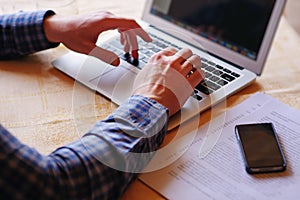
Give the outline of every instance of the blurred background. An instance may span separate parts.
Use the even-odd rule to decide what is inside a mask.
[[[102,0],[88,0],[84,1],[80,0],[0,0],[0,14],[7,13],[15,12],[21,10],[29,10],[44,9],[48,6],[51,6],[53,10],[58,9],[62,10],[62,13],[66,14],[70,14],[85,13],[88,9],[88,11],[95,10],[102,10],[101,7],[112,8],[112,11],[116,14],[121,15],[124,13],[135,13],[131,16],[127,17],[139,16],[134,14],[141,13],[144,4],[144,0],[140,0],[142,4],[131,6],[131,0],[122,1]],[[288,0],[285,8],[284,15],[288,22],[295,30],[300,35],[300,0]],[[116,4],[123,4],[118,6],[119,10],[116,10],[114,8]],[[88,3],[90,2],[94,2],[97,1],[96,5],[100,5],[95,7],[95,3]],[[123,9],[120,10],[120,8],[125,8]],[[92,8],[89,6],[93,6]]]
[[[300,33],[300,0],[287,0],[287,4],[286,5],[284,14],[289,24],[296,30],[299,35]]]

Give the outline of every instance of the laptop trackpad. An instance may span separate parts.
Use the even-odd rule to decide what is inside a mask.
[[[132,88],[134,80],[136,76],[136,73],[132,72],[133,71],[127,69],[120,66],[113,69],[108,70],[100,75],[97,76],[89,80],[90,83],[97,86],[96,90],[109,98],[114,102],[118,104],[120,104],[124,102],[132,93]]]

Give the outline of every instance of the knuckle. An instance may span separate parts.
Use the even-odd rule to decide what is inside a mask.
[[[191,54],[193,54],[192,50],[191,49],[187,49],[187,52]]]
[[[187,48],[183,48],[182,51],[189,54],[193,54],[192,53],[191,49]]]
[[[111,15],[113,14],[107,11],[102,11],[104,12],[96,13],[95,14],[95,15],[103,19],[103,20],[108,18],[112,18],[113,15]]]

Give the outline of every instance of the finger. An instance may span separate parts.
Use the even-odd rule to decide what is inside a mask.
[[[176,52],[177,52],[175,48],[171,47],[168,47],[155,54],[151,56],[150,60],[148,61],[150,62],[154,62],[154,61],[159,59],[164,56],[166,56],[170,57],[176,54]]]
[[[121,18],[113,17],[115,18],[111,18],[107,19],[107,29],[117,29],[121,32],[128,30],[132,30],[145,41],[147,42],[151,42],[152,41],[151,37],[147,34],[145,30],[141,28],[141,27],[135,20],[129,19]]]
[[[172,47],[168,47],[164,49],[159,52],[160,53],[166,56],[172,56],[176,54],[177,52],[178,51],[174,48]]]
[[[132,57],[137,60],[138,58],[138,43],[135,33],[132,31],[130,30],[125,33],[127,42],[129,45]]]
[[[199,69],[196,70],[191,74],[187,77],[187,79],[191,84],[194,89],[200,82],[204,80],[205,76],[205,72],[203,70]]]
[[[121,32],[120,35],[120,42],[123,46],[123,49],[125,53],[129,53],[130,49],[130,44],[129,44],[127,39],[125,38],[127,37],[125,32]]]
[[[188,77],[190,75],[196,70],[193,65],[189,60],[186,60],[181,66],[181,72],[182,74],[187,76]]]
[[[193,55],[186,60],[192,64],[194,68],[201,69],[202,64],[201,60],[199,56],[194,54],[195,55]]]
[[[120,32],[120,42],[123,46],[125,43],[126,37],[124,32]]]
[[[179,62],[177,63],[180,64],[184,63],[186,59],[187,59],[193,55],[192,51],[189,49],[185,48],[183,49],[182,49],[175,54],[177,55],[173,55],[177,58],[175,58],[175,62]]]
[[[152,42],[152,38],[149,36],[147,32],[136,23],[137,24],[130,28],[119,27],[118,30],[120,32],[124,32],[129,31],[129,30],[134,32],[135,34],[136,35],[137,35],[143,39],[144,41],[148,42]]]
[[[114,66],[118,66],[120,64],[120,60],[118,56],[114,53],[105,49],[103,49],[99,47],[95,46],[89,53],[89,55],[93,56],[100,59],[101,60],[105,62]]]
[[[148,42],[152,42],[152,39],[145,30],[141,28],[136,28],[138,29],[135,29],[136,34],[141,37],[144,41]]]
[[[193,55],[185,61],[182,66],[183,68],[183,73],[187,73],[187,77],[188,77],[192,74],[198,69],[202,70],[201,69],[201,65],[202,65],[200,57],[196,55]]]

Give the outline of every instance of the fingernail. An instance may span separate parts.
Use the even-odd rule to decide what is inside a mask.
[[[119,66],[120,62],[120,59],[118,58],[116,59],[114,59],[111,63],[111,65],[115,66]]]
[[[132,57],[137,60],[138,60],[139,55],[138,57],[138,51],[136,50],[134,51],[132,51]]]

